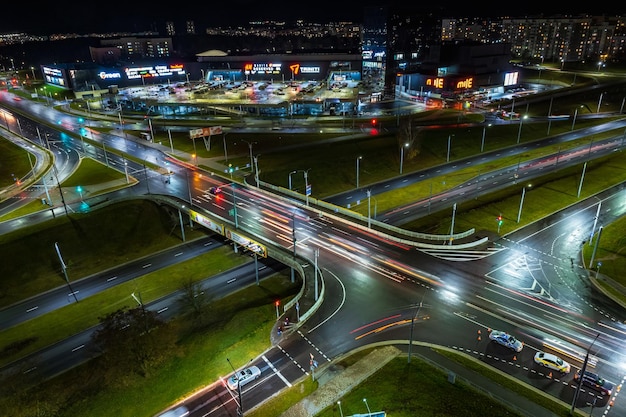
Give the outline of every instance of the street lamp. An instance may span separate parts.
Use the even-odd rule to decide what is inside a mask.
[[[226,135],[230,132],[224,132],[223,137],[223,141],[224,153],[226,162],[228,162],[228,158],[226,142]]]
[[[310,169],[310,168],[304,171],[305,187],[306,205],[309,206],[309,191],[308,176],[308,172]]]
[[[362,156],[358,156],[356,159],[356,187],[358,190],[359,186],[359,169],[360,161],[362,158]]]
[[[604,93],[603,91],[600,95],[597,108],[597,112],[595,113],[599,113],[600,111],[601,104],[603,97]]]
[[[340,417],[344,417],[341,405],[341,401],[337,401],[337,403],[340,413]]]
[[[400,149],[400,174],[402,174],[403,170],[404,151],[404,148],[406,148],[410,145],[407,143],[405,143]]]
[[[237,380],[237,389],[238,397],[237,412],[237,416],[239,417],[243,417],[243,407],[241,391],[241,387],[240,380],[235,369],[232,364],[228,357],[227,361],[231,367],[234,373]]]
[[[582,384],[583,378],[588,362],[590,351],[598,338],[600,334],[598,333],[589,347],[586,354],[582,367],[580,371],[580,375],[572,403],[571,409],[570,411],[570,415],[573,415],[579,394]]]
[[[597,71],[599,72],[601,67],[603,64],[603,62],[601,61],[598,62],[598,67]]]
[[[520,117],[520,121],[518,133],[517,140],[517,144],[519,144],[521,136],[522,126],[523,121],[526,117],[527,119],[527,115],[523,115],[525,116]]]
[[[254,166],[256,185],[258,189],[259,187],[259,176],[258,163],[258,159],[260,155],[256,155],[258,156],[254,156]]]
[[[122,115],[122,109],[121,105],[119,105],[118,110],[118,114],[120,126],[120,129],[123,137],[125,137]]]
[[[368,416],[371,416],[371,411],[367,402],[366,398],[363,398],[363,402],[364,402],[368,411]]]
[[[522,193],[519,208],[518,214],[517,223],[519,223],[521,218],[522,210],[523,205],[526,191],[526,186],[524,186],[522,190]],[[528,184],[528,188],[530,188],[532,184]]]
[[[251,142],[244,140],[242,140],[248,144],[249,148],[250,164],[252,170],[254,168],[253,161],[253,153],[252,148],[253,144],[255,144],[258,142]]]
[[[292,174],[298,173],[296,172],[298,171],[293,171],[289,173],[288,180],[288,186],[289,190],[292,190]]]
[[[371,228],[371,190],[367,190],[368,204],[368,228]]]
[[[481,146],[480,152],[482,153],[484,149],[485,142],[486,130],[487,127],[491,127],[491,124],[490,124],[483,126],[483,131],[482,135]]]
[[[448,137],[447,149],[447,153],[446,162],[449,162],[450,158],[451,142],[451,138],[456,135],[452,134],[450,134]]]

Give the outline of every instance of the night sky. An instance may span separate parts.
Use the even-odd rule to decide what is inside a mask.
[[[25,11],[17,7],[13,13],[4,13],[0,25],[0,33],[21,32],[45,35],[56,33],[104,33],[116,31],[129,32],[139,32],[151,30],[163,32],[166,21],[172,21],[182,29],[186,20],[193,20],[198,33],[202,33],[206,27],[220,27],[244,24],[253,20],[277,20],[294,21],[299,18],[309,22],[353,21],[359,23],[363,20],[364,7],[398,2],[403,5],[414,4],[416,9],[436,12],[445,17],[464,17],[468,16],[497,17],[506,15],[516,17],[544,14],[576,14],[580,13],[613,15],[626,14],[626,4],[622,2],[611,4],[604,2],[594,4],[590,2],[579,6],[557,2],[541,2],[537,0],[505,1],[486,0],[461,3],[457,1],[446,3],[436,1],[408,0],[389,0],[385,2],[370,0],[362,0],[355,2],[328,0],[306,1],[302,0],[280,1],[246,0],[195,0],[180,2],[151,2],[141,1],[119,2],[86,2],[82,0],[67,0],[63,2],[44,3]],[[563,8],[557,6],[565,4]],[[599,10],[592,9],[599,6]]]

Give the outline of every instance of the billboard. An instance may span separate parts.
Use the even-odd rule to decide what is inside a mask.
[[[189,131],[190,137],[192,139],[200,137],[204,137],[209,136],[221,134],[223,133],[222,126],[214,126],[212,127],[208,127],[197,129],[193,129]]]

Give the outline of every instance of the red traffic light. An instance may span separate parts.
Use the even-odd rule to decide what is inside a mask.
[[[377,120],[376,119],[372,119],[371,122],[371,123],[374,127],[377,123]]]
[[[278,300],[275,301],[275,306],[278,307],[280,305],[280,301]]]

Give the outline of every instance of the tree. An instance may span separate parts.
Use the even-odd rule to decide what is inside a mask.
[[[210,304],[212,298],[203,290],[201,282],[195,282],[190,279],[183,283],[182,289],[182,294],[179,299],[182,311],[191,316],[194,326],[199,327],[204,326],[206,316],[207,317]]]
[[[420,154],[421,150],[421,141],[420,141],[422,129],[413,127],[412,118],[410,117],[401,119],[397,130],[396,137],[398,143],[399,149],[408,144],[406,151],[404,155],[405,160],[409,160]]]
[[[147,376],[151,368],[157,365],[170,353],[170,348],[174,345],[174,340],[165,322],[159,317],[157,313],[146,309],[142,306],[131,309],[125,307],[100,318],[101,326],[93,335],[92,339],[102,352],[101,362],[107,370],[116,371],[124,374],[130,371],[142,376]]]

